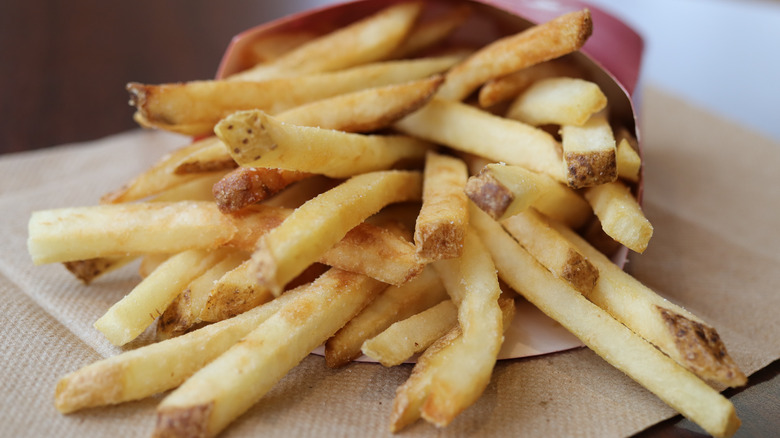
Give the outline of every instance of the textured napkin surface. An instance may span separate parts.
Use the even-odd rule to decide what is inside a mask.
[[[780,296],[773,290],[780,281],[780,235],[774,227],[780,222],[780,186],[770,163],[780,162],[780,145],[690,106],[651,87],[644,92],[642,124],[646,170],[645,210],[656,230],[646,254],[631,257],[627,270],[664,296],[687,308],[717,327],[734,359],[749,374],[780,357],[780,321],[776,317]],[[0,313],[0,348],[2,431],[4,436],[149,436],[154,426],[154,408],[161,397],[62,416],[53,407],[53,390],[58,378],[91,362],[119,353],[91,325],[138,281],[132,266],[110,274],[88,287],[82,286],[59,265],[33,266],[26,251],[27,221],[34,210],[96,204],[101,195],[115,188],[186,140],[168,134],[134,131],[93,142],[16,155],[0,156],[0,294],[4,311]],[[408,428],[401,436],[483,436],[511,434],[515,436],[628,436],[675,414],[672,409],[585,348],[535,358],[500,361],[482,398],[441,432],[422,421]],[[320,356],[309,356],[248,412],[227,429],[222,436],[385,436],[394,392],[412,370],[408,365],[388,369],[376,364],[357,363],[338,370],[329,370]],[[148,333],[127,348],[148,342]]]

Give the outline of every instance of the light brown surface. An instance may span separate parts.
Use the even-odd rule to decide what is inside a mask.
[[[756,164],[780,161],[780,145],[712,116],[654,88],[644,90],[642,112],[646,170],[645,211],[657,230],[645,254],[632,256],[627,269],[646,284],[716,326],[734,359],[748,375],[780,357],[780,321],[776,316],[780,298],[775,289],[780,282],[780,235],[775,229],[780,220],[780,198],[774,166]],[[4,212],[0,233],[0,295],[5,303],[0,318],[0,364],[3,368],[2,390],[3,434],[11,436],[150,436],[154,426],[154,408],[160,398],[61,416],[53,406],[54,385],[59,377],[99,358],[116,354],[120,349],[111,346],[90,324],[136,284],[134,264],[84,286],[59,265],[34,267],[26,253],[26,223],[32,210],[96,204],[101,194],[114,188],[184,140],[180,137],[135,131],[88,144],[0,157],[0,211]],[[446,428],[447,436],[628,436],[673,415],[674,411],[588,350],[580,349],[531,359],[500,361],[482,398]],[[226,430],[223,436],[386,436],[395,389],[408,377],[412,367],[405,365],[390,369],[374,364],[355,364],[336,370],[327,369],[322,357],[309,356],[254,407]],[[422,421],[405,430],[401,437],[439,435],[439,431]],[[149,331],[128,348],[151,340]],[[111,158],[125,166],[119,169],[106,164]],[[723,154],[731,147],[739,147],[740,154]]]

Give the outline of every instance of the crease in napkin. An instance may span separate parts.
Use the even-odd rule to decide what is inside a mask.
[[[776,268],[779,239],[774,227],[780,214],[780,199],[775,178],[768,169],[753,167],[780,161],[780,146],[651,87],[643,91],[642,127],[646,167],[646,211],[657,232],[644,255],[631,255],[626,270],[667,298],[688,308],[717,327],[733,357],[748,375],[780,357],[776,309],[780,308],[780,295],[774,293],[780,277]],[[4,343],[3,358],[27,380],[6,379],[1,403],[11,431],[18,435],[106,436],[122,431],[122,436],[148,436],[154,424],[153,408],[159,398],[61,416],[52,407],[53,387],[59,377],[97,358],[119,353],[92,328],[92,323],[136,281],[132,268],[117,271],[84,288],[59,265],[33,267],[26,250],[26,225],[32,210],[97,203],[100,196],[153,163],[169,149],[183,144],[181,137],[137,131],[89,143],[29,153],[0,156],[0,292],[5,299],[21,297],[28,304],[8,306],[3,317],[17,323],[0,325]],[[629,436],[675,414],[673,410],[589,350],[580,348],[531,358],[500,361],[483,396],[445,429],[448,436]],[[270,393],[223,433],[224,437],[312,435],[325,436],[388,436],[387,423],[395,390],[410,374],[410,364],[388,369],[374,364],[356,363],[335,371],[327,368],[322,357],[311,355],[276,385]],[[404,436],[438,436],[441,431],[420,421],[404,432]],[[760,211],[765,217],[746,224],[746,211]],[[739,159],[731,159],[730,148],[741,151]],[[118,171],[113,163],[123,163]]]

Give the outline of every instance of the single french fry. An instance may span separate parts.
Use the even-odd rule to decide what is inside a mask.
[[[436,75],[428,78],[405,83],[372,88],[336,96],[296,107],[276,115],[279,121],[300,125],[355,133],[375,131],[386,127],[423,106],[430,100],[443,81],[443,76]]]
[[[268,289],[260,286],[257,282],[255,273],[251,267],[250,261],[248,259],[216,280],[208,294],[201,316],[202,321],[212,322],[220,321],[240,314],[275,298]]]
[[[479,50],[449,72],[446,81],[437,94],[441,98],[453,100],[463,100],[481,85],[492,79],[501,77],[529,66],[553,59],[578,50],[592,34],[592,22],[589,11],[585,9],[563,15],[545,23],[539,24],[517,34],[500,39]]]
[[[501,278],[508,284],[546,314],[560,323],[586,345],[609,363],[626,374],[677,411],[715,437],[729,437],[733,435],[740,423],[732,403],[715,390],[636,334],[543,267],[494,221],[476,208],[471,208],[472,221],[492,255]]]
[[[470,229],[466,236],[462,257],[437,261],[433,265],[451,298],[458,305],[458,320],[462,333],[459,342],[451,347],[450,356],[455,359],[442,365],[432,379],[427,397],[421,411],[423,418],[439,427],[445,426],[480,397],[489,382],[503,339],[502,314],[497,300],[501,293],[495,267],[488,252],[475,232]]]
[[[299,290],[288,292],[273,301],[230,319],[204,327],[181,336],[127,351],[115,356],[95,362],[65,376],[58,381],[55,394],[55,406],[61,413],[70,413],[86,408],[115,404],[140,399],[177,387],[196,371],[217,357],[286,304],[304,292]]]
[[[487,108],[502,102],[515,98],[533,83],[539,80],[554,77],[567,77],[583,79],[584,73],[581,68],[577,67],[570,59],[564,57],[533,65],[501,77],[490,80],[479,89],[479,103],[481,107]]]
[[[168,202],[191,201],[207,201],[214,202],[214,197],[212,190],[214,184],[221,180],[226,175],[225,171],[215,171],[217,172],[201,173],[198,177],[163,191],[149,198],[147,202]]]
[[[224,213],[236,212],[270,197],[296,182],[311,176],[309,173],[289,170],[253,167],[239,167],[226,175],[213,185],[212,192],[214,198],[220,211]]]
[[[512,120],[497,116],[462,103],[434,98],[424,107],[396,123],[395,127],[404,133],[436,143],[444,144],[457,150],[480,155],[494,161],[523,166],[535,171],[546,174],[559,181],[565,181],[564,170],[561,160],[560,145],[551,135],[540,129]]]
[[[644,214],[636,199],[631,193],[628,187],[620,181],[613,182],[588,188],[585,193],[586,200],[590,203],[606,234],[635,252],[642,253],[646,249],[653,232],[653,227]]]
[[[455,157],[429,152],[426,156],[423,184],[422,206],[416,221],[414,239],[418,256],[429,261],[457,257],[461,254],[468,224],[467,198],[464,189],[468,176],[468,169],[463,161]]]
[[[265,63],[233,75],[229,79],[239,81],[258,81],[295,74],[332,71],[386,59],[392,52],[408,35],[422,9],[422,2],[406,2],[390,6],[372,15],[301,45],[270,63]]]
[[[94,323],[94,327],[103,334],[112,344],[120,346],[132,341],[154,322],[185,287],[190,282],[196,278],[227,255],[226,249],[219,249],[214,251],[196,250],[188,250],[173,256],[164,262],[147,277],[134,287],[132,291],[109,309]]]
[[[418,276],[403,285],[389,287],[325,343],[325,358],[327,366],[334,368],[345,365],[361,355],[361,347],[366,339],[371,338],[383,331],[393,323],[407,318],[433,306],[447,298],[447,293],[433,269],[429,267]]]
[[[445,13],[425,21],[416,23],[406,38],[388,57],[389,59],[404,58],[415,55],[440,43],[456,30],[471,14],[471,6],[464,4],[460,4]]]
[[[607,103],[607,98],[597,84],[582,79],[563,77],[557,77],[539,80],[531,85],[513,101],[505,116],[535,126],[549,124],[583,126],[592,115],[604,109]]]
[[[232,270],[249,258],[249,254],[239,251],[235,251],[228,254],[222,259],[189,283],[185,288],[166,309],[159,318],[156,328],[156,337],[158,341],[181,335],[189,331],[197,325],[204,321],[201,316],[215,282],[228,272]]]
[[[462,333],[461,327],[457,323],[457,316],[453,315],[451,329],[430,345],[418,359],[411,375],[404,384],[397,388],[391,415],[390,429],[394,434],[421,417],[423,407],[430,393],[432,382],[440,367],[445,366],[449,361],[458,360],[449,350],[454,344],[458,343]],[[502,316],[502,327],[505,329],[509,327],[515,313],[515,306],[514,299],[507,294],[501,294],[498,300]],[[453,313],[457,314],[457,308],[453,305]],[[399,339],[399,343],[406,343],[405,339]],[[452,303],[449,300],[442,303]]]
[[[234,237],[237,230],[230,219],[219,212],[213,202],[182,201],[173,203],[148,203],[116,204],[37,211],[32,214],[29,223],[28,250],[35,264],[80,260],[98,257],[130,255],[148,253],[174,253],[193,248],[214,248],[227,243]]]
[[[188,135],[209,135],[218,121],[234,112],[242,110],[261,109],[271,114],[276,114],[312,102],[361,90],[418,80],[445,71],[463,58],[459,55],[445,56],[407,60],[380,62],[334,72],[281,78],[259,82],[239,82],[223,80],[196,81],[156,85],[133,83],[127,85],[131,103],[136,109],[136,120],[148,127],[161,129]]]
[[[211,147],[218,140],[212,136],[183,147],[167,154],[151,167],[120,188],[103,196],[100,202],[105,204],[114,203],[124,203],[139,200],[161,192],[172,187],[197,178],[197,175],[177,175],[173,172],[182,159],[199,150]]]
[[[619,128],[616,134],[616,139],[618,143],[617,148],[617,157],[616,155],[618,176],[623,179],[634,183],[639,181],[641,165],[641,158],[637,151],[636,144],[636,139],[624,128]]]
[[[428,143],[413,137],[398,135],[365,135],[287,124],[258,110],[237,112],[225,118],[216,125],[215,132],[229,147],[233,157],[241,166],[279,168],[321,174],[335,178],[343,178],[362,173],[387,169],[399,161],[412,160],[422,160],[429,147]]]
[[[539,262],[557,276],[568,282],[577,290],[588,298],[599,277],[599,269],[594,266],[587,257],[556,230],[549,220],[532,208],[502,221],[501,222],[505,229]]]
[[[423,351],[457,325],[457,307],[451,300],[447,299],[429,308],[407,318],[394,323],[380,333],[364,342],[361,347],[363,354],[379,362],[386,367],[399,365],[417,353]]]
[[[559,224],[550,224],[573,244],[599,268],[600,276],[593,291],[585,296],[590,300],[687,369],[707,381],[734,387],[743,386],[746,382],[746,377],[728,353],[716,329],[687,310],[668,301],[616,266],[610,260],[575,233]]]
[[[487,164],[478,174],[469,178],[465,187],[465,192],[469,199],[496,220],[512,216],[526,209],[536,202],[543,194],[543,176],[519,166],[513,166],[497,163]]]
[[[586,224],[593,214],[593,211],[589,203],[577,192],[566,185],[552,179],[543,175],[541,180],[542,190],[545,193],[533,203],[532,207],[551,219],[564,223],[574,229],[576,229]]]
[[[266,394],[283,376],[313,350],[339,329],[386,287],[383,283],[358,274],[331,269],[308,286],[306,292],[288,303],[227,351],[197,372],[163,400],[158,407],[154,436],[179,436],[195,429],[202,436],[214,436]]]
[[[420,172],[402,171],[383,171],[364,174],[353,177],[336,187],[307,202],[293,212],[282,224],[263,236],[259,241],[252,258],[258,273],[259,282],[270,288],[275,295],[279,294],[286,283],[299,274],[309,265],[314,262],[353,228],[386,205],[393,203],[420,199],[422,180]]]
[[[111,257],[100,257],[83,260],[76,260],[63,263],[67,270],[86,285],[90,284],[94,280],[98,277],[122,267],[137,259],[137,256],[113,256]]]
[[[616,146],[614,136],[604,112],[592,115],[583,126],[565,125],[561,127],[563,155],[567,171],[567,182],[570,187],[577,188],[589,187],[615,181],[617,177]]]

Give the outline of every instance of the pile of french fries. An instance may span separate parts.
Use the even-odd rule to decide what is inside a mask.
[[[444,427],[478,399],[488,384],[517,300],[525,298],[581,339],[591,349],[715,437],[731,436],[740,424],[732,404],[714,388],[743,385],[747,381],[710,325],[639,283],[610,261],[607,250],[619,244],[641,253],[647,246],[653,230],[634,196],[642,165],[631,127],[615,125],[605,94],[571,55],[579,50],[593,31],[589,10],[575,11],[477,48],[444,43],[473,13],[465,3],[423,20],[424,2],[397,3],[341,28],[320,35],[296,30],[255,41],[256,66],[223,79],[157,85],[127,84],[139,124],[196,137],[121,188],[104,196],[100,205],[34,212],[29,223],[29,251],[35,264],[62,263],[85,283],[137,259],[142,281],[93,324],[113,345],[125,345],[147,330],[155,330],[159,341],[92,364],[63,377],[56,387],[56,407],[63,413],[144,398],[171,390],[158,406],[155,436],[207,437],[216,435],[247,410],[316,347],[323,345],[326,365],[340,368],[364,354],[388,367],[417,358],[410,377],[397,391],[390,418],[393,433],[420,419]]]

